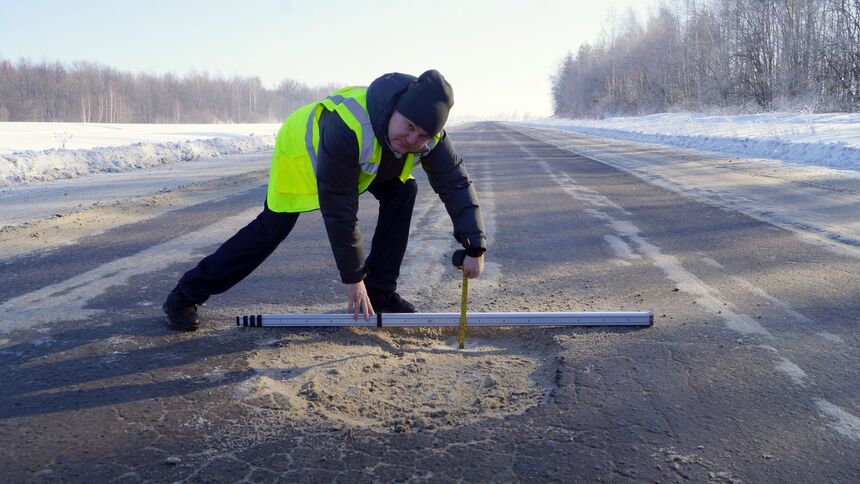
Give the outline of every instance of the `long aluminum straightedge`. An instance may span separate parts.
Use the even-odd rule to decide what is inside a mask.
[[[267,327],[345,327],[350,326],[367,327],[455,327],[459,325],[460,313],[389,313],[373,315],[369,321],[361,317],[356,321],[351,314],[269,314],[237,316],[236,320],[237,326]],[[471,312],[467,314],[468,325],[472,327],[481,326],[505,327],[510,326],[651,326],[653,322],[653,313],[649,312]]]

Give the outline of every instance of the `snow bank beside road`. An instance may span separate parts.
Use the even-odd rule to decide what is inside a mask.
[[[46,181],[102,172],[117,172],[209,157],[267,151],[273,149],[275,134],[280,125],[274,124],[201,125],[91,125],[79,123],[0,123],[0,188],[25,184],[35,181]],[[12,147],[23,148],[24,151],[13,152]]]
[[[259,136],[276,134],[280,127],[280,123],[240,124],[128,124],[40,122],[0,122],[0,156],[25,151],[43,151],[53,149],[65,149],[74,150],[123,146],[141,142],[157,144],[202,139],[227,138],[237,138],[255,135]]]
[[[772,158],[799,164],[860,171],[860,114],[826,114],[772,113],[749,115],[717,116],[692,113],[667,113],[636,117],[610,118],[602,120],[566,119],[553,119],[517,122],[522,125],[558,129],[611,138],[643,142],[658,143],[749,157]]]
[[[83,175],[104,172],[117,172],[222,155],[251,153],[272,150],[274,145],[274,135],[223,139],[223,138],[155,144],[151,143],[136,143],[128,146],[95,148],[88,150],[63,150],[29,151],[6,155],[0,155],[0,187],[24,184],[34,181],[46,181],[61,178],[72,178]]]

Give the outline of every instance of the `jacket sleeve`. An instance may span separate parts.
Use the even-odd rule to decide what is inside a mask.
[[[343,283],[355,283],[364,279],[365,273],[363,247],[357,216],[359,195],[358,190],[360,168],[358,161],[358,144],[355,135],[335,112],[324,111],[319,121],[320,137],[316,171],[320,209],[337,267]]]
[[[478,200],[477,194],[462,160],[457,154],[451,141],[447,138],[447,134],[443,131],[441,140],[426,156],[421,158],[421,164],[427,174],[432,188],[437,193],[444,204],[453,223],[455,239],[466,249],[468,255],[475,257],[479,256],[487,249],[486,231]]]

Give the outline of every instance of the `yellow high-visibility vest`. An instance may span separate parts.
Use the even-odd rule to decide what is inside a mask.
[[[319,149],[319,119],[324,109],[336,112],[350,129],[355,133],[358,145],[360,172],[357,193],[363,193],[374,179],[378,170],[383,150],[374,134],[366,103],[367,87],[347,87],[334,92],[323,100],[307,105],[293,112],[279,130],[275,143],[267,194],[267,204],[269,209],[275,212],[305,212],[319,209],[317,182],[315,175],[317,156]],[[407,154],[399,179],[403,182],[411,178],[412,169],[420,162],[420,154]],[[441,132],[428,143],[428,152],[441,138]]]

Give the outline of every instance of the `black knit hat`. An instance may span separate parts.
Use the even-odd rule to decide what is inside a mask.
[[[450,108],[454,105],[453,91],[450,85],[437,70],[428,70],[420,75],[417,80],[412,82],[398,100],[395,106],[395,110],[425,130],[431,135],[441,132],[447,120]]]

